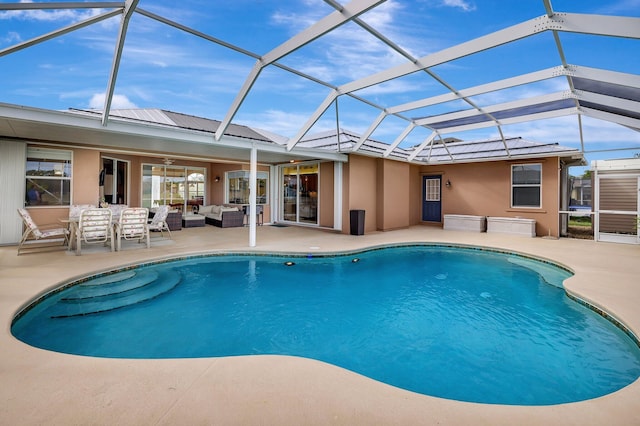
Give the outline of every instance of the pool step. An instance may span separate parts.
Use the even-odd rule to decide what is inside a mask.
[[[168,292],[175,288],[181,281],[182,277],[180,273],[171,269],[167,269],[162,274],[154,280],[144,285],[139,286],[131,290],[118,292],[87,298],[69,299],[61,300],[51,307],[50,318],[63,318],[87,315],[114,310],[133,305],[150,300]]]
[[[107,284],[117,283],[117,282],[126,280],[136,275],[136,269],[131,269],[133,270],[128,270],[109,274],[96,278],[90,280],[80,285],[84,287],[101,286]]]
[[[126,279],[120,279],[112,281],[104,280],[102,284],[96,284],[93,280],[85,284],[81,284],[73,288],[68,295],[61,299],[63,301],[74,301],[114,295],[138,289],[147,285],[158,279],[158,273],[155,271],[146,271],[138,273],[132,271],[134,274],[128,274]],[[100,277],[104,279],[109,277]]]

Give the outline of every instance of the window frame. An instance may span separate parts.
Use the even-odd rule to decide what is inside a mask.
[[[242,205],[246,205],[250,204],[249,183],[250,175],[250,171],[246,170],[234,170],[225,172],[224,191],[224,204]],[[264,196],[256,194],[257,204],[264,205],[269,203],[269,171],[257,171],[256,178],[256,186],[258,193],[260,190],[260,180],[264,180]],[[246,192],[246,195],[231,197],[231,179],[240,179],[239,188],[233,191]]]
[[[205,167],[185,165],[171,165],[152,163],[141,163],[141,184],[140,188],[141,202],[142,207],[146,207],[152,209],[162,205],[176,205],[181,204],[184,209],[189,205],[189,183],[194,183],[197,181],[189,181],[189,177],[194,173],[203,174],[203,181],[202,198],[197,198],[200,205],[206,203],[206,194],[208,190],[207,171]],[[175,179],[171,174],[177,171],[182,171],[184,174],[181,181]],[[172,199],[171,194],[173,194],[174,185],[177,190],[175,194],[181,198]],[[162,172],[158,174],[153,174],[154,167]],[[154,176],[158,178],[154,184]]]
[[[511,202],[510,204],[511,208],[536,209],[542,208],[542,175],[543,167],[542,163],[520,163],[511,165]],[[530,168],[535,165],[538,169],[538,183],[515,183],[514,174],[517,167],[526,167]],[[523,205],[515,204],[515,194],[517,189],[528,189],[531,188],[538,188],[538,205]]]
[[[33,146],[27,145],[25,156],[25,171],[24,175],[25,189],[24,204],[26,208],[53,208],[68,207],[73,204],[73,150]],[[29,199],[30,197],[30,188],[35,180],[54,182],[60,182],[60,203],[54,204],[31,204]],[[51,165],[53,174],[29,174],[29,163],[34,161]],[[55,161],[57,159],[62,166],[61,174],[57,176],[54,165],[59,162]],[[39,190],[39,199],[47,191]],[[66,189],[69,194],[64,194]],[[66,198],[68,202],[63,202]]]

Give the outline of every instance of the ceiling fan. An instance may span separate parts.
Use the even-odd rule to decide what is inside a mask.
[[[168,166],[173,164],[175,161],[175,160],[167,158],[164,158],[163,161],[164,164]]]

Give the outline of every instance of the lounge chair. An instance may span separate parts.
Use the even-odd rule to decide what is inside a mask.
[[[111,245],[111,251],[114,251],[114,236],[112,222],[112,213],[110,209],[106,208],[97,208],[95,209],[86,209],[81,212],[79,220],[77,224],[76,237],[76,255],[80,255],[82,242],[89,244],[98,243],[106,243],[110,241]]]
[[[120,251],[122,239],[127,240],[137,240],[141,243],[146,237],[147,248],[150,248],[150,240],[147,222],[149,213],[147,208],[127,208],[122,210],[116,228],[117,250]]]
[[[165,229],[169,234],[169,238],[172,238],[170,229],[167,223],[167,219],[169,212],[169,205],[162,205],[157,208],[153,217],[149,222],[148,227],[148,231],[160,231],[163,237]]]
[[[19,256],[25,249],[55,247],[59,244],[52,245],[53,242],[58,242],[62,239],[60,246],[64,246],[68,244],[69,234],[69,230],[56,224],[37,226],[26,209],[18,208],[18,212],[22,219],[25,226],[25,230],[19,243],[18,252]],[[32,246],[32,242],[38,242],[38,244]]]

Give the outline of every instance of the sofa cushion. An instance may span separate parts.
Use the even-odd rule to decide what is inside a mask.
[[[209,205],[205,206],[200,206],[198,212],[200,214],[205,215],[211,213],[211,209],[216,206],[214,205]]]

